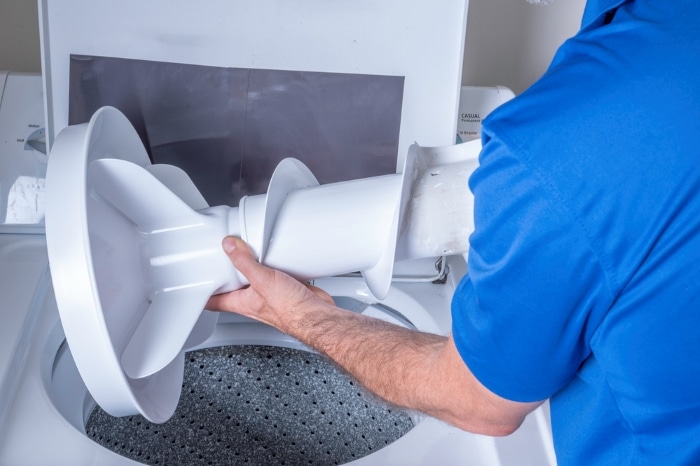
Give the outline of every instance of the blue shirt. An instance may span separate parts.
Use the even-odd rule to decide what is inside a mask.
[[[589,0],[581,31],[560,48],[546,74],[526,92],[496,110],[484,123],[480,166],[469,181],[475,197],[475,230],[470,239],[469,272],[456,291],[453,303],[453,333],[460,354],[482,384],[501,397],[524,402],[550,398],[555,445],[559,465],[700,464],[700,0]]]

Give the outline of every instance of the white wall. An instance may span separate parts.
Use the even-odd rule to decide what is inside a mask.
[[[533,6],[522,0],[470,0],[464,68],[462,82],[466,85],[506,85],[519,94],[542,74],[559,44],[575,33],[578,28],[585,0],[556,0],[549,6]],[[31,72],[40,72],[40,51],[36,0],[0,0],[0,70]]]
[[[466,85],[505,85],[518,94],[533,83],[546,69],[559,45],[574,34],[579,28],[585,0],[556,0],[548,6],[532,5],[523,0],[470,0],[462,82]]]
[[[37,73],[41,72],[39,31],[38,22],[38,5],[36,0],[0,0],[0,70],[6,70]]]

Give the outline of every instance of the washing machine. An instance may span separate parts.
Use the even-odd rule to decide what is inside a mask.
[[[531,413],[517,432],[503,439],[471,434],[419,413],[409,412],[379,401],[321,356],[266,325],[231,314],[218,315],[205,337],[191,343],[181,355],[175,410],[152,422],[153,412],[107,412],[97,401],[94,376],[88,385],[80,363],[91,355],[76,359],[54,291],[41,208],[44,193],[42,143],[50,148],[65,128],[82,125],[106,104],[116,107],[126,116],[153,163],[180,165],[210,205],[233,205],[266,189],[281,153],[303,159],[323,184],[400,172],[413,140],[432,147],[454,143],[467,2],[454,0],[437,13],[427,6],[407,13],[398,2],[340,8],[316,2],[214,2],[173,8],[167,2],[99,4],[75,0],[60,4],[40,2],[44,68],[43,87],[46,131],[34,134],[44,123],[22,124],[13,142],[27,144],[34,163],[19,176],[34,177],[34,192],[23,205],[25,222],[6,220],[0,227],[0,284],[2,331],[0,365],[0,465],[253,464],[346,464],[365,465],[412,464],[555,465],[546,406]],[[462,255],[456,254],[397,262],[378,300],[377,286],[358,273],[313,279],[344,308],[420,330],[444,334],[450,332],[450,298],[466,267]],[[159,378],[129,379],[133,389],[158,394],[138,385],[158,384]],[[153,396],[138,401],[146,407],[158,407],[160,400]],[[5,156],[3,170],[18,166]],[[320,35],[329,39],[322,44],[312,38]],[[15,111],[15,122],[25,118]],[[372,96],[358,103],[359,95]]]
[[[537,465],[554,464],[546,416],[541,408],[529,415],[521,428],[509,437],[495,438],[466,433],[434,419],[414,413],[404,413],[381,404],[337,372],[335,368],[288,337],[256,323],[229,318],[220,320],[214,334],[196,350],[187,353],[187,369],[194,374],[185,377],[181,405],[167,424],[153,424],[138,416],[113,418],[101,412],[87,390],[74,363],[62,329],[52,291],[43,235],[3,233],[0,237],[4,332],[12,338],[3,338],[4,371],[0,447],[0,465],[251,464],[348,464],[359,465],[418,464]],[[394,283],[385,301],[372,301],[361,277],[341,277],[318,280],[317,284],[330,292],[342,306],[412,324],[427,331],[449,332],[449,298],[461,265],[447,261],[448,274],[439,284],[414,275]],[[405,271],[415,273],[420,268],[414,264]],[[242,378],[248,379],[248,386],[239,386]]]

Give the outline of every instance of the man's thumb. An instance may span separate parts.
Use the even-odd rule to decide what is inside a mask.
[[[223,239],[222,244],[223,248],[227,255],[229,255],[238,247],[236,243],[237,243],[236,238],[235,238],[231,236],[228,236]]]
[[[255,277],[263,273],[264,267],[258,262],[248,244],[241,239],[233,236],[227,236],[222,241],[222,247],[234,266],[251,282],[255,280]]]

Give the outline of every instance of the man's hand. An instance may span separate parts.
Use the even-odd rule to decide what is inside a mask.
[[[298,317],[299,311],[326,305],[333,306],[334,302],[329,294],[317,287],[304,284],[284,273],[267,267],[259,263],[255,258],[249,246],[239,238],[231,237],[226,237],[221,244],[234,266],[248,279],[250,286],[232,292],[212,296],[205,307],[210,310],[234,312],[271,325],[285,331],[285,323]]]

